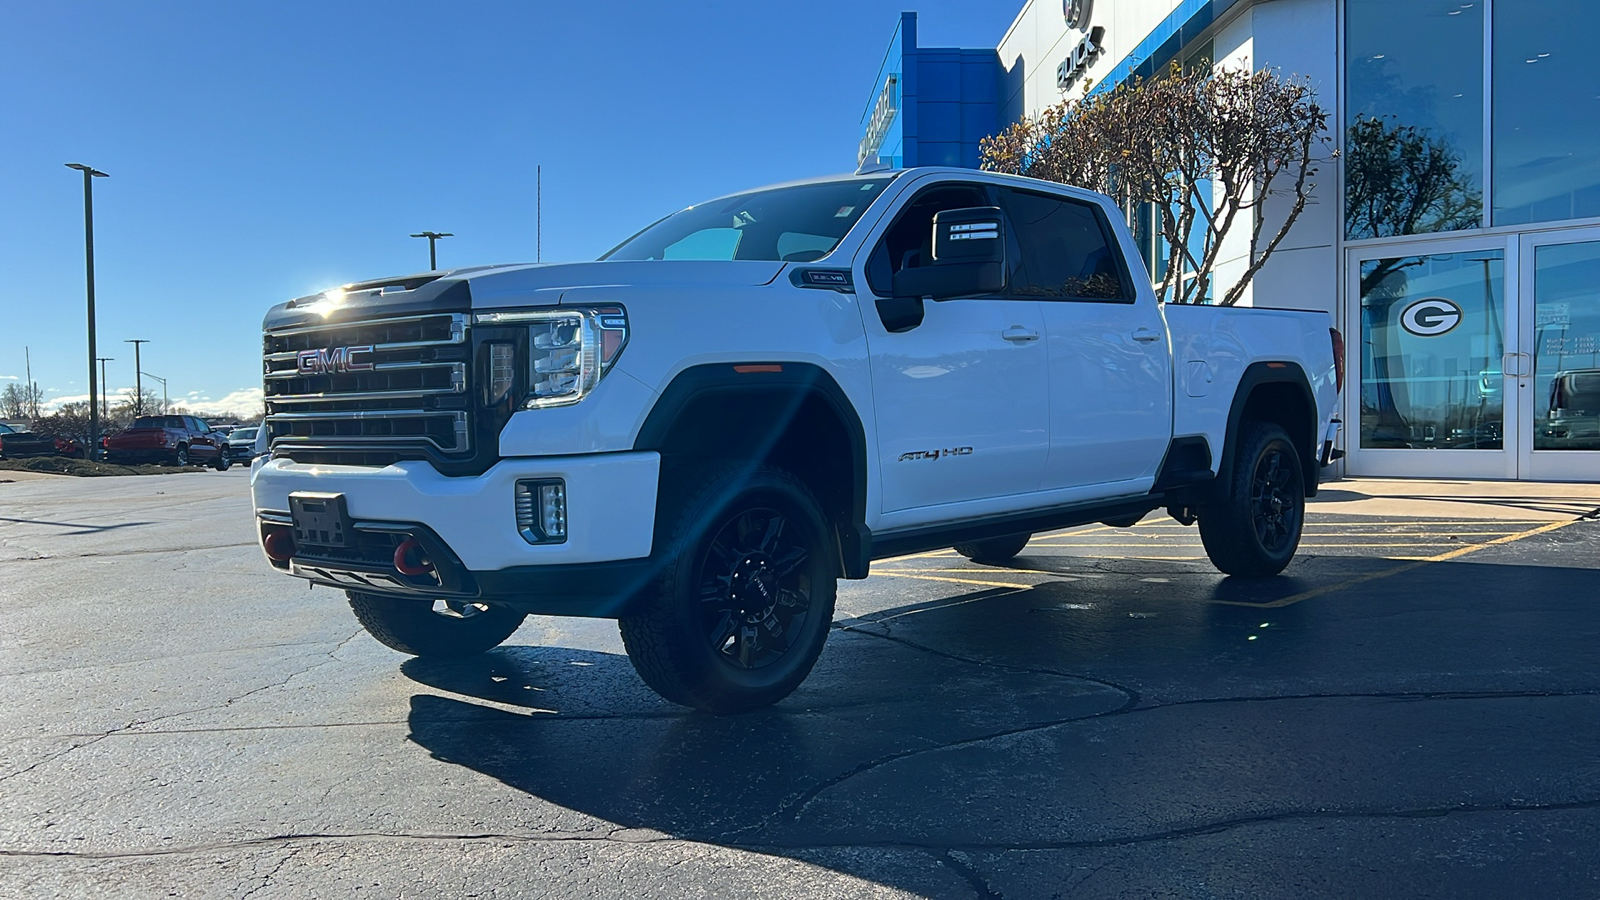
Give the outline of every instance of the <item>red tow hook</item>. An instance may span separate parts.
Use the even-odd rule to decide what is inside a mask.
[[[394,567],[403,575],[418,576],[433,572],[435,567],[427,557],[419,541],[413,537],[408,537],[396,548],[393,558]]]
[[[286,563],[293,557],[295,549],[292,530],[286,527],[278,526],[269,526],[264,529],[263,542],[263,549],[269,559],[275,563]]]

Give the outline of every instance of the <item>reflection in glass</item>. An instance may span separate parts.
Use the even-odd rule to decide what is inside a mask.
[[[1600,450],[1600,242],[1539,246],[1535,251],[1534,349],[1535,353],[1533,406],[1534,450]]]
[[[1347,0],[1347,127],[1344,157],[1346,180],[1346,234],[1350,240],[1477,228],[1482,224],[1483,96],[1483,3],[1460,0]]]
[[[1458,254],[1400,257],[1365,261],[1361,268],[1362,352],[1360,435],[1362,448],[1484,449],[1497,451],[1503,447],[1503,251],[1484,251]]]
[[[1565,0],[1520,0],[1497,4],[1494,14],[1493,222],[1496,226],[1600,216],[1600,70],[1595,66],[1594,38],[1600,31],[1600,3]]]

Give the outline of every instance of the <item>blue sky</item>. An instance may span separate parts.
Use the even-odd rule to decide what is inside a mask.
[[[544,166],[544,259],[589,260],[658,216],[707,197],[759,184],[852,169],[862,113],[902,8],[917,9],[923,46],[994,46],[1023,4],[1018,0],[812,0],[806,3],[742,2],[241,2],[5,0],[0,5],[0,315],[0,377],[23,375],[25,345],[47,399],[87,394],[81,176],[62,164],[82,161],[111,174],[95,181],[98,334],[113,393],[133,383],[132,338],[146,338],[143,369],[168,378],[172,395],[206,409],[259,397],[259,322],[269,305],[344,282],[426,269],[426,242],[405,235],[427,229],[456,233],[439,244],[440,267],[535,259],[535,165]]]

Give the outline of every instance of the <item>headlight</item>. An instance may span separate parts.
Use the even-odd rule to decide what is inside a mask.
[[[527,361],[516,361],[514,344],[490,342],[488,399],[492,405],[504,399],[515,385],[519,370],[526,376],[528,389],[520,407],[528,409],[565,405],[581,401],[613,365],[627,343],[628,331],[626,312],[620,307],[598,307],[492,311],[475,314],[476,324],[501,326],[520,325],[527,326]]]

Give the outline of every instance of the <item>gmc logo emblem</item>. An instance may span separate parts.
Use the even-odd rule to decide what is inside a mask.
[[[343,347],[311,349],[300,351],[297,355],[297,373],[302,376],[337,374],[373,370],[373,363],[359,360],[357,356],[369,356],[373,351],[373,344]]]

